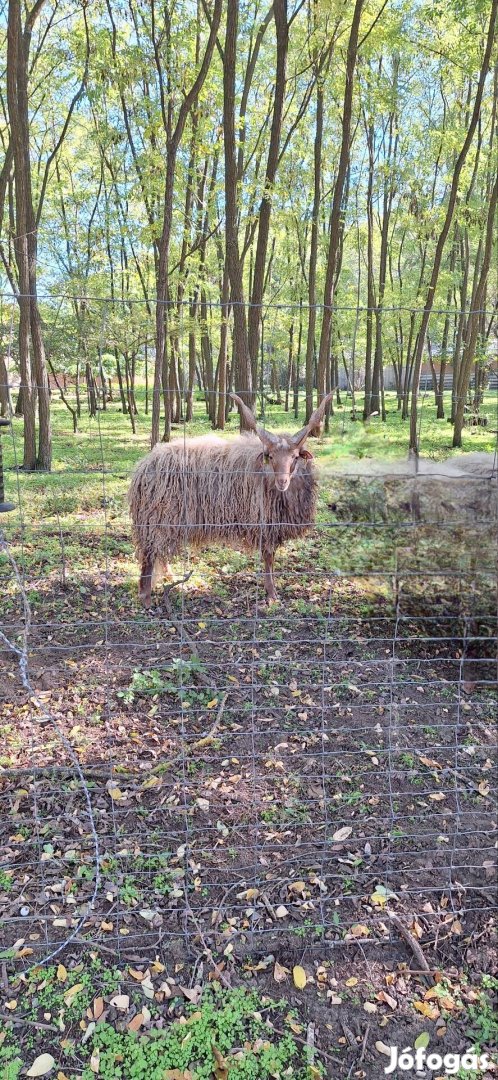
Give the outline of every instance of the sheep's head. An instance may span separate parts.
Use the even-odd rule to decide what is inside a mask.
[[[307,424],[295,435],[277,435],[270,432],[258,425],[251,411],[237,394],[230,395],[236,403],[248,426],[258,437],[263,444],[265,460],[272,468],[276,487],[283,492],[287,490],[291,482],[299,457],[309,458],[313,456],[305,448],[306,439],[318,428],[328,403],[334,395],[330,393],[322,399],[319,406],[312,414]]]

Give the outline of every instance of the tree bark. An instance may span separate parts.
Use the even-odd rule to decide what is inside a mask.
[[[329,242],[324,293],[324,304],[318,361],[318,401],[322,399],[325,394],[327,375],[329,365],[333,302],[336,276],[336,264],[340,242],[340,226],[343,209],[343,196],[349,161],[354,79],[358,48],[359,25],[365,0],[355,0],[352,22],[348,44],[346,66],[346,76],[342,115],[342,131],[340,155],[331,211]]]
[[[418,452],[418,415],[417,400],[423,351],[430,315],[434,304],[435,294],[444,247],[451,224],[457,197],[459,179],[476,129],[481,107],[485,81],[489,66],[494,37],[498,0],[492,0],[486,44],[472,115],[465,139],[454,169],[444,224],[438,239],[429,286],[427,292],[421,325],[418,336],[414,364],[410,420],[410,447],[414,452]]]
[[[14,162],[16,233],[14,243],[19,280],[18,300],[20,313],[18,336],[22,389],[24,424],[24,467],[29,470],[39,468],[49,471],[51,464],[51,439],[50,406],[48,376],[37,296],[37,225],[33,202],[30,155],[30,136],[28,94],[28,65],[33,23],[42,6],[42,0],[28,13],[24,30],[22,29],[20,0],[9,0],[7,36],[7,100]],[[36,401],[38,401],[38,449],[36,445]]]
[[[224,121],[225,191],[225,245],[227,266],[230,284],[233,313],[233,382],[237,393],[250,408],[253,403],[253,390],[252,369],[249,348],[243,284],[242,267],[238,244],[237,171],[235,125],[235,92],[238,14],[238,0],[227,0],[226,28],[223,69],[224,95],[223,115]],[[241,430],[247,426],[242,416],[240,422]]]
[[[156,276],[156,299],[155,342],[156,350],[153,387],[151,445],[153,446],[159,441],[160,431],[161,389],[168,396],[170,392],[169,387],[168,362],[166,343],[168,339],[169,263],[169,252],[173,212],[173,201],[176,161],[178,150],[189,112],[195,104],[206,78],[211,61],[221,18],[222,0],[215,0],[209,35],[200,69],[188,93],[183,98],[174,129],[170,113],[166,129],[167,146],[166,155],[166,172],[163,201],[163,218],[161,235],[157,245],[158,253]],[[165,415],[164,440],[170,439],[171,410],[166,406]]]
[[[283,112],[286,84],[286,68],[288,45],[287,0],[274,0],[273,7],[277,45],[275,87],[272,122],[263,195],[260,205],[258,219],[258,229],[251,300],[248,318],[248,345],[252,371],[252,383],[256,383],[261,320],[261,308],[264,292],[266,259],[267,255],[273,191],[278,163]]]
[[[316,324],[316,288],[318,245],[318,238],[321,190],[324,91],[321,83],[317,80],[315,133],[314,146],[314,192],[312,213],[308,281],[308,319],[306,345],[305,374],[306,421],[308,421],[314,408],[313,395],[314,374],[315,370],[314,359]]]
[[[453,440],[453,447],[461,447],[466,394],[474,360],[481,313],[486,292],[487,279],[490,266],[496,217],[498,189],[498,178],[495,179],[488,208],[486,232],[481,270],[472,292],[471,307],[468,318],[466,330],[466,337],[458,381]]]

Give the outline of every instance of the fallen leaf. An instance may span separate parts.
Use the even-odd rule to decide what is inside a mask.
[[[296,987],[301,990],[304,989],[307,983],[307,976],[305,971],[303,967],[299,965],[293,967],[292,975],[293,973],[293,980]]]
[[[429,798],[434,801],[443,801],[446,797],[445,793],[441,792],[430,793]]]
[[[145,973],[136,969],[129,967],[128,971],[131,977],[137,981],[141,982],[145,977]]]
[[[389,1057],[391,1056],[391,1051],[390,1047],[380,1040],[375,1042],[375,1047],[378,1052]]]
[[[110,999],[110,1004],[114,1007],[120,1011],[127,1011],[129,1007],[129,995],[119,994]]]
[[[425,1048],[429,1045],[430,1039],[430,1034],[424,1030],[417,1038],[414,1043],[414,1048],[417,1049],[421,1048]]]
[[[138,1031],[144,1022],[144,1018],[142,1012],[138,1012],[127,1025],[128,1030],[133,1031]]]
[[[481,781],[478,786],[478,790],[481,796],[485,797],[489,795],[490,790],[490,786],[486,781]]]
[[[378,1000],[389,1005],[391,1009],[395,1010],[397,1008],[397,1004],[396,1000],[385,991],[380,991],[376,996]]]
[[[202,993],[202,986],[197,985],[191,988],[180,986],[182,992],[187,1000],[194,1004],[198,1004],[200,1000]]]
[[[112,786],[107,789],[109,795],[113,801],[119,801],[124,798],[123,793],[118,787]]]
[[[434,1005],[433,1005],[428,1002],[415,1001],[414,1006],[415,1010],[419,1012],[428,1018],[433,1020],[437,1019],[440,1015],[439,1009]]]
[[[214,708],[218,703],[218,698],[215,697],[207,703],[207,708],[210,709]]]
[[[64,995],[64,1001],[66,1006],[70,1006],[77,995],[83,988],[83,983],[77,983],[67,990]]]
[[[363,1007],[364,1011],[368,1013],[368,1014],[372,1014],[377,1012],[377,1005],[374,1003],[368,1001],[364,1003]]]
[[[95,1020],[99,1019],[102,1014],[104,1010],[104,1001],[102,997],[96,997],[93,1002],[93,1015]]]
[[[96,1027],[96,1023],[92,1020],[87,1026],[84,1033],[81,1041],[84,1046],[93,1034]]]
[[[143,782],[141,786],[143,790],[147,790],[162,787],[162,781],[160,777],[156,776],[152,776]]]
[[[43,1053],[37,1057],[30,1068],[25,1075],[32,1077],[39,1077],[44,1076],[50,1072],[55,1066],[55,1060],[51,1054],[47,1053]]]
[[[297,881],[290,884],[288,888],[290,892],[296,893],[298,895],[302,894],[306,887],[306,883],[303,881]]]
[[[144,994],[147,999],[152,999],[154,996],[154,988],[149,974],[141,981],[141,988]]]
[[[283,905],[279,905],[276,909],[275,911],[276,917],[280,919],[285,918],[288,914],[288,909]]]
[[[349,987],[353,987],[357,985],[358,983],[358,978],[354,976],[352,976],[346,980],[345,985]]]
[[[212,1049],[216,1064],[214,1072],[215,1080],[228,1080],[228,1064],[226,1060],[213,1042]]]
[[[68,974],[67,970],[63,964],[59,963],[57,970],[57,980],[60,982],[66,982]]]
[[[352,834],[353,828],[348,826],[343,827],[333,834],[332,840],[336,842],[340,842],[348,838]]]
[[[275,981],[278,983],[285,981],[290,973],[289,969],[284,967],[276,961],[275,963],[273,975]]]
[[[302,1033],[303,1029],[303,1026],[297,1022],[290,1012],[285,1017],[285,1021],[294,1033],[298,1035]]]
[[[351,933],[354,938],[358,938],[368,936],[370,932],[370,928],[363,924],[354,924],[351,928]]]
[[[375,891],[370,897],[371,903],[379,905],[384,905],[387,901],[387,895]]]

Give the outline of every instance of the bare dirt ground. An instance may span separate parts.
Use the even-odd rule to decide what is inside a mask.
[[[201,583],[194,576],[143,615],[119,567],[128,539],[119,519],[92,557],[101,570],[65,567],[66,589],[60,589],[60,568],[40,567],[31,580],[30,682],[45,716],[20,681],[16,656],[4,649],[1,656],[0,711],[2,726],[0,792],[2,847],[0,890],[5,995],[13,994],[8,977],[43,959],[76,935],[62,955],[66,968],[86,949],[113,960],[124,972],[158,962],[172,979],[193,986],[213,978],[285,998],[299,1010],[305,1036],[310,1024],[330,1077],[382,1077],[385,1061],[374,1044],[408,1046],[423,1029],[444,1044],[443,1053],[466,1045],[465,1009],[483,972],[497,975],[493,912],[496,841],[495,681],[496,605],[493,584],[494,513],[437,526],[415,514],[389,488],[336,490],[319,529],[280,563],[280,604],[264,608],[254,563],[219,554]],[[18,643],[24,615],[15,591],[4,608],[4,632]],[[73,747],[84,774],[86,793],[60,733]],[[296,964],[306,972],[306,987],[298,989],[291,973]],[[96,885],[96,838],[100,878]]]

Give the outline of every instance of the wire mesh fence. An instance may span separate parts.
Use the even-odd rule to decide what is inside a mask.
[[[417,945],[436,942],[444,959],[487,921],[492,911],[496,849],[495,666],[497,635],[495,571],[498,494],[494,455],[472,455],[472,465],[376,463],[333,454],[357,437],[347,387],[317,456],[320,487],[318,517],[308,534],[281,549],[276,564],[280,603],[265,605],[262,559],[220,546],[193,554],[187,547],[173,565],[175,582],[156,590],[150,613],[140,609],[125,496],[133,465],[146,453],[150,419],[139,408],[133,433],[115,401],[89,418],[82,409],[76,435],[56,388],[52,390],[55,465],[52,474],[22,474],[21,418],[4,437],[6,492],[18,507],[2,519],[1,788],[3,851],[0,875],[3,944],[18,969],[55,957],[70,941],[112,952],[118,959],[168,954],[184,965],[208,959],[222,975],[236,963],[261,971],[269,954],[300,958],[306,951],[388,948],[419,966]],[[425,390],[420,397],[422,428],[432,406]],[[188,439],[191,427],[182,421],[173,436]],[[492,421],[496,398],[484,404]],[[384,431],[379,420],[376,435],[382,448]],[[64,392],[76,408],[74,386]]]

